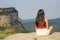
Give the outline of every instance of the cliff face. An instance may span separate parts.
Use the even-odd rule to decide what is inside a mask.
[[[11,7],[7,8],[0,8],[0,26],[6,26],[4,27],[8,26],[12,28],[14,28],[15,32],[25,32],[25,30],[23,24],[19,21],[18,20],[18,12],[14,7]]]

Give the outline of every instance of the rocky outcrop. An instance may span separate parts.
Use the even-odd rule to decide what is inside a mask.
[[[18,12],[14,7],[11,7],[7,8],[0,8],[0,26],[4,26],[7,27],[7,26],[14,29],[16,33],[17,32],[26,32],[24,27],[22,23],[19,21],[18,20]]]

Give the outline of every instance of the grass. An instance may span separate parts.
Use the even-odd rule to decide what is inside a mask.
[[[3,31],[5,32],[0,32],[0,40],[2,40],[7,36],[14,34],[15,33],[10,32],[6,31],[8,32]]]
[[[0,27],[0,40],[2,40],[7,36],[11,35],[15,33],[14,29],[10,28],[6,28],[8,27],[4,28],[4,31],[2,27]]]
[[[3,40],[5,38],[5,34],[2,32],[0,32],[0,40]]]

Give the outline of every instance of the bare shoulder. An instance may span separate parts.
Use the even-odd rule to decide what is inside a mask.
[[[46,19],[45,17],[45,21],[48,21],[47,17]]]

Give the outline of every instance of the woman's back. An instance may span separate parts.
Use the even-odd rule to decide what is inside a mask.
[[[46,22],[44,17],[44,22],[43,20],[42,24],[39,25],[37,22],[36,24],[37,29],[42,29],[46,28]]]

